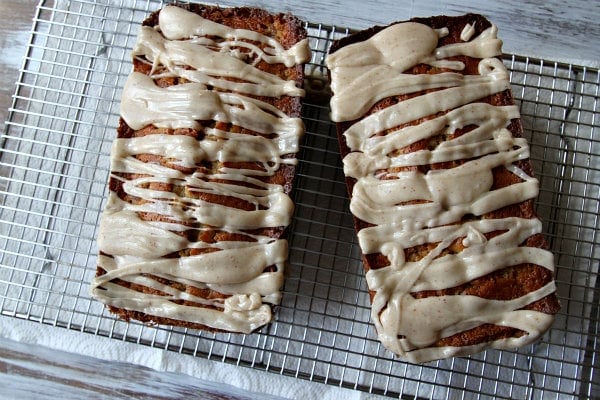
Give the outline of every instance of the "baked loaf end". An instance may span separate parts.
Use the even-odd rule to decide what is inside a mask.
[[[333,94],[331,101],[332,117],[336,124],[349,194],[372,303],[372,316],[379,338],[385,346],[402,358],[412,362],[421,362],[475,353],[487,348],[513,348],[535,341],[551,324],[560,306],[555,294],[553,257],[541,232],[541,223],[534,212],[533,203],[538,193],[538,182],[534,177],[518,109],[512,98],[507,71],[500,58],[502,42],[496,36],[497,28],[481,15],[469,14],[465,16],[420,18],[358,32],[333,43],[327,60]]]
[[[98,242],[100,252],[96,277],[91,287],[91,294],[125,320],[134,319],[155,324],[168,324],[208,330],[249,333],[272,321],[272,307],[279,303],[288,243],[283,237],[294,209],[290,196],[303,124],[300,118],[304,63],[310,56],[303,23],[291,15],[270,13],[256,8],[223,8],[201,5],[168,6],[152,14],[143,22],[133,53],[133,69],[123,90],[120,124],[112,150],[109,199],[101,221]]]

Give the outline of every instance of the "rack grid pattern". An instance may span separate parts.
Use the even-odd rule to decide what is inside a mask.
[[[282,303],[272,324],[251,335],[216,334],[163,326],[153,327],[117,320],[88,296],[88,285],[95,273],[97,225],[107,192],[110,143],[115,136],[121,87],[131,68],[129,58],[140,21],[163,4],[155,0],[58,1],[42,0],[38,6],[30,41],[0,146],[0,314],[181,353],[393,397],[410,398],[584,398],[600,396],[598,339],[600,327],[600,245],[598,217],[600,213],[600,154],[598,102],[600,74],[599,70],[506,54],[504,60],[511,73],[514,96],[520,105],[535,171],[542,185],[537,207],[557,262],[557,283],[562,309],[553,327],[539,343],[516,351],[487,351],[478,355],[416,365],[400,362],[379,344],[369,319],[369,299],[347,200],[334,124],[330,121],[324,59],[331,41],[347,34],[351,29],[307,23],[313,55],[307,70],[308,95],[303,114],[306,130],[294,194],[297,207],[289,233],[290,259]]]

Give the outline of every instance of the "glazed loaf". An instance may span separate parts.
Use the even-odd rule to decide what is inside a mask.
[[[481,15],[470,14],[465,16],[420,18],[358,32],[333,43],[327,60],[332,86],[331,115],[336,124],[349,194],[372,303],[372,318],[381,342],[400,357],[411,362],[421,362],[475,353],[487,348],[512,348],[531,343],[550,327],[559,305],[555,292],[553,255],[548,251],[541,224],[534,212],[533,204],[538,192],[538,181],[534,178],[518,109],[512,98],[508,73],[500,58],[502,42],[497,38],[497,28]]]
[[[121,102],[121,119],[112,149],[108,201],[101,220],[98,239],[99,252],[97,274],[91,286],[91,294],[125,320],[134,319],[154,324],[168,324],[215,331],[249,333],[272,321],[272,307],[280,301],[288,244],[283,235],[294,211],[290,194],[297,161],[295,157],[303,131],[303,124],[300,118],[304,63],[311,56],[302,22],[289,14],[272,14],[257,8],[221,8],[214,6],[186,5],[166,7],[150,15],[143,23],[133,50],[133,69],[124,87]]]

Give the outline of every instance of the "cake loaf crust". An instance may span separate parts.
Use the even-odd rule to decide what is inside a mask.
[[[120,122],[111,154],[110,196],[101,222],[98,243],[100,252],[97,273],[91,288],[91,294],[124,320],[134,319],[153,324],[166,324],[206,330],[249,333],[270,322],[273,308],[279,302],[287,253],[285,234],[294,207],[290,197],[297,162],[295,158],[303,131],[300,115],[303,95],[303,64],[310,57],[303,22],[288,14],[273,14],[258,8],[220,8],[216,6],[190,4],[166,7],[151,14],[143,23],[133,53],[133,70],[123,90]]]
[[[332,43],[327,61],[332,85],[332,118],[336,123],[346,180],[372,303],[372,317],[380,339],[386,347],[407,361],[420,362],[475,353],[488,347],[513,348],[535,341],[551,324],[560,307],[555,293],[553,261],[533,207],[538,191],[519,114],[511,94],[507,72],[501,61],[501,42],[496,36],[496,27],[481,15],[469,14],[457,17],[440,16],[414,19],[358,32]],[[349,102],[358,96],[362,101]]]

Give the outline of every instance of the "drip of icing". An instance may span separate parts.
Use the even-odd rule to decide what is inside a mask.
[[[331,72],[332,81],[331,118],[336,122],[353,120],[362,115],[378,101],[386,97],[412,93],[428,89],[461,86],[465,80],[482,81],[481,77],[466,77],[462,74],[450,73],[416,75],[403,73],[408,69],[422,63],[459,70],[465,68],[462,63],[448,62],[445,58],[458,55],[465,55],[486,59],[483,65],[492,62],[492,67],[498,69],[496,74],[492,69],[485,74],[491,80],[504,79],[505,70],[499,61],[490,58],[501,54],[501,41],[495,37],[497,30],[493,25],[469,43],[448,45],[436,48],[439,35],[436,31],[424,25],[412,22],[392,25],[363,42],[357,43],[341,48],[327,58],[326,63]]]
[[[456,43],[450,44],[440,47],[435,50],[435,58],[446,58],[461,55],[477,58],[487,58],[501,55],[502,41],[497,38],[497,27],[493,24],[477,37],[469,42],[461,43]]]
[[[442,92],[446,95],[441,97],[439,93],[433,92],[397,103],[365,118],[354,124],[344,133],[351,149],[358,148],[360,141],[373,135],[407,122],[434,114],[440,110],[449,110],[490,95],[507,90],[510,86],[508,82],[508,74],[505,68],[498,59],[481,61],[479,65],[492,66],[493,70],[485,70],[484,75],[478,79],[468,80],[463,85],[449,88]],[[350,95],[343,101],[350,101]]]
[[[516,106],[494,106],[476,101],[509,89],[508,72],[497,57],[501,52],[501,41],[496,38],[497,27],[492,26],[473,39],[474,27],[465,27],[462,37],[464,42],[438,47],[437,40],[448,30],[436,30],[413,22],[392,25],[365,41],[344,47],[329,56],[327,63],[331,70],[333,94],[331,102],[334,121],[355,121],[344,133],[350,151],[343,160],[345,174],[355,179],[350,207],[354,216],[372,225],[357,232],[363,255],[381,253],[390,261],[388,266],[367,272],[367,285],[375,293],[372,303],[372,317],[380,339],[385,346],[411,362],[420,362],[478,351],[488,345],[501,348],[528,343],[536,339],[552,322],[552,316],[535,311],[519,309],[554,292],[554,282],[521,297],[505,301],[485,299],[463,295],[415,298],[410,293],[428,290],[440,290],[461,285],[509,266],[532,263],[553,271],[553,255],[547,250],[520,246],[527,238],[542,231],[540,220],[518,218],[484,219],[458,223],[466,213],[477,216],[538,196],[538,182],[512,163],[529,158],[529,150],[525,140],[513,137],[507,127],[513,119],[520,117]],[[514,327],[527,333],[521,337],[504,339],[465,348],[434,346],[438,340],[485,323]],[[481,58],[477,75],[466,76],[450,72],[433,75],[414,75],[404,72],[421,63],[461,70],[461,65],[448,64],[446,58],[457,55]],[[493,168],[504,167],[521,178],[522,182],[493,190]],[[399,102],[360,119],[377,101],[390,96],[413,93],[436,89]],[[461,160],[460,166],[423,173],[416,170],[389,172],[391,168],[408,167]],[[435,247],[419,261],[405,260],[405,249],[420,245],[436,243]],[[438,134],[449,138],[428,149],[410,152],[403,149],[420,141],[434,139]],[[445,250],[460,238],[465,249],[456,254],[444,254]],[[458,137],[452,136],[455,131],[468,126],[476,127]],[[420,124],[397,127],[430,116]],[[485,234],[501,232],[488,240]]]
[[[310,59],[310,52],[307,39],[302,40],[287,50],[275,39],[254,31],[243,29],[234,29],[204,18],[199,15],[187,11],[175,6],[166,6],[161,11],[159,15],[159,27],[165,38],[172,40],[189,39],[195,37],[200,37],[215,36],[224,39],[231,39],[235,41],[237,45],[243,44],[247,41],[258,42],[268,46],[265,52],[272,55],[268,58],[270,63],[282,63],[287,67],[291,67],[295,65],[302,64]]]
[[[96,279],[98,286],[117,278],[138,274],[142,271],[149,274],[164,273],[195,281],[207,283],[225,284],[242,283],[255,278],[262,273],[266,266],[282,263],[287,255],[287,242],[283,240],[278,240],[267,244],[252,244],[242,247],[199,254],[199,255],[176,258],[158,258],[154,259],[131,257],[124,259],[114,259],[119,268],[109,271]]]
[[[463,41],[469,41],[475,33],[475,29],[474,25],[476,24],[470,25],[472,24],[466,24],[462,31],[461,30],[460,39]]]
[[[177,134],[156,134],[116,139],[111,150],[111,177],[133,201],[122,200],[115,192],[111,192],[100,225],[98,241],[100,252],[98,264],[106,273],[94,279],[91,289],[92,296],[114,307],[137,311],[153,316],[191,322],[222,330],[248,333],[271,321],[271,304],[279,303],[288,242],[258,233],[256,229],[286,227],[290,222],[294,205],[280,184],[268,183],[262,178],[272,176],[283,165],[295,165],[296,160],[285,155],[297,153],[303,128],[301,119],[290,117],[272,105],[255,97],[303,96],[304,92],[296,83],[260,70],[256,65],[259,61],[292,67],[308,60],[310,56],[307,39],[287,49],[274,39],[252,31],[227,27],[177,7],[167,6],[160,11],[158,29],[142,27],[133,53],[140,61],[153,64],[150,76],[135,72],[131,73],[124,88],[120,115],[133,130],[152,125],[161,128],[190,128],[202,131],[203,139]],[[218,241],[214,243],[187,240],[186,231],[214,229],[247,237],[248,241]],[[206,299],[162,283],[153,276],[201,289],[211,289],[223,294],[225,298]],[[237,125],[256,134],[235,133],[216,128],[202,128],[201,120],[211,120]],[[249,207],[239,208],[208,201],[205,196],[225,196],[245,203]],[[181,78],[183,83],[163,88],[157,85],[154,79],[166,77]],[[152,289],[158,294],[144,293],[112,282],[116,279]],[[206,162],[216,163],[215,173],[205,174],[198,166]],[[261,169],[233,168],[227,163],[245,163],[260,165]],[[155,155],[166,161],[159,163],[141,161],[140,155]],[[188,250],[202,250],[194,255],[175,257],[171,255]],[[142,213],[161,217],[151,221],[139,218]],[[182,300],[194,303],[190,305],[173,302]]]
[[[286,81],[277,76],[263,71],[254,66],[250,65],[226,52],[217,52],[195,42],[189,41],[172,41],[167,39],[155,30],[149,27],[142,27],[133,51],[133,55],[144,56],[155,64],[162,64],[173,72],[173,76],[180,76],[193,81],[207,84],[224,89],[231,88],[244,93],[274,97],[280,95],[301,96],[305,93],[301,88],[297,88],[294,81]],[[251,83],[235,83],[227,80],[223,78],[232,78],[242,79]],[[180,67],[186,65],[194,69],[188,70]],[[212,78],[210,76],[218,76],[222,78]]]
[[[123,91],[121,106],[121,115],[130,127],[137,130],[151,124],[159,127],[200,129],[199,120],[211,120],[238,125],[264,134],[290,132],[300,135],[302,131],[302,122],[300,118],[291,118],[267,103],[253,98],[230,93],[220,93],[207,89],[204,85],[197,83],[188,83],[162,88],[156,85],[152,78],[139,72],[134,72],[129,75]]]
[[[355,178],[371,174],[378,170],[389,168],[416,165],[423,165],[481,156],[500,151],[505,151],[514,146],[525,148],[527,144],[524,140],[512,137],[508,130],[502,129],[507,120],[519,117],[518,108],[514,106],[495,107],[485,103],[472,103],[457,108],[445,114],[417,125],[410,126],[394,131],[382,136],[373,136],[359,142],[355,152],[348,154],[343,160],[345,174]],[[392,155],[395,149],[409,146],[421,140],[429,139],[440,133],[450,135],[457,129],[470,124],[478,124],[477,128],[465,134],[441,143],[436,151],[422,150],[397,156]],[[381,153],[389,156],[381,158]]]

